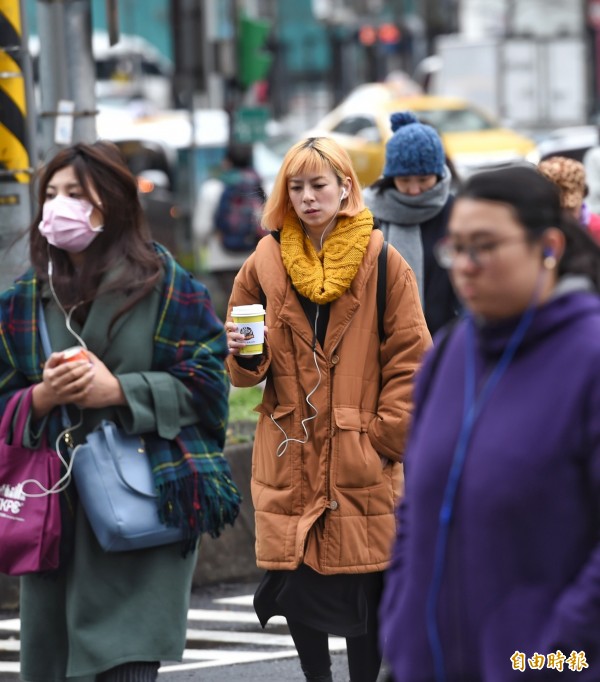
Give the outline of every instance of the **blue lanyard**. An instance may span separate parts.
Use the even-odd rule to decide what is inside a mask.
[[[440,512],[435,551],[434,569],[426,606],[426,616],[428,636],[433,657],[436,682],[445,682],[446,678],[443,649],[439,634],[437,618],[437,608],[443,576],[450,525],[453,517],[456,497],[471,437],[476,420],[482,409],[513,359],[533,319],[536,309],[534,305],[530,305],[521,318],[502,355],[485,382],[478,396],[476,394],[475,341],[474,319],[470,316],[467,317],[465,352],[465,382],[464,405],[462,423],[447,482]]]

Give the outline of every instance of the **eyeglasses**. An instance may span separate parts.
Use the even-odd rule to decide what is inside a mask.
[[[480,267],[486,267],[492,262],[495,252],[502,246],[511,243],[523,242],[527,239],[522,236],[516,236],[468,244],[462,244],[454,242],[448,237],[444,238],[437,242],[434,248],[434,255],[439,265],[446,269],[452,268],[455,264],[457,258],[461,256],[467,256],[473,265]]]

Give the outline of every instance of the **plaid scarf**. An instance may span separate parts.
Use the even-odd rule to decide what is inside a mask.
[[[184,384],[192,394],[202,422],[182,428],[171,441],[154,434],[144,434],[158,495],[159,515],[165,524],[185,528],[189,548],[203,532],[216,538],[227,524],[233,524],[238,513],[241,497],[232,479],[229,466],[223,455],[228,412],[228,380],[224,367],[224,360],[227,354],[226,337],[222,324],[215,314],[205,287],[180,267],[166,250],[155,244],[165,269],[164,289],[154,339],[152,370],[169,372]],[[37,321],[38,281],[32,269],[0,296],[0,413],[15,390],[40,382],[45,361]],[[60,412],[57,408],[49,417],[49,438],[61,431]]]

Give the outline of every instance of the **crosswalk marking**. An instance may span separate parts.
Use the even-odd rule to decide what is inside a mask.
[[[266,656],[263,652],[237,651],[239,652],[226,652],[218,650],[202,650],[210,655],[211,660],[191,663],[180,663],[162,666],[159,670],[159,673],[169,673],[195,670],[212,667],[227,666],[244,663],[252,663],[261,661],[295,657],[297,652],[290,650],[279,652],[273,652]],[[199,655],[198,652],[193,652],[193,656]]]
[[[0,630],[3,631],[14,632],[18,633],[20,629],[20,619],[15,619],[0,620]]]
[[[18,662],[0,662],[0,673],[11,673],[17,675],[20,671],[20,667]]]
[[[277,646],[279,647],[288,646],[294,647],[293,641],[290,635],[282,635],[263,633],[211,630],[202,630],[188,629],[187,634],[187,639],[188,643],[196,641],[249,644],[268,646]]]
[[[14,653],[20,651],[20,641],[13,639],[8,640],[0,641],[0,651],[10,652]]]
[[[253,595],[242,595],[212,600],[215,605],[237,607],[230,609],[189,609],[188,614],[188,626],[186,640],[187,647],[183,655],[183,662],[164,663],[158,673],[184,672],[204,668],[224,666],[295,657],[297,655],[291,636],[285,632],[271,633],[263,630],[252,608]],[[4,654],[11,658],[20,651],[20,643],[17,637],[20,630],[20,618],[0,620],[0,657]],[[231,630],[196,628],[193,624],[199,623],[234,624],[241,626],[239,630]],[[0,661],[0,673],[19,675],[19,663],[14,661]],[[343,638],[329,637],[329,647],[332,653],[345,650],[346,644]],[[276,616],[269,620],[269,628],[276,626],[288,626],[284,617]],[[216,645],[222,644],[224,648],[205,648],[204,643]]]
[[[221,598],[213,600],[215,604],[233,605],[238,606],[253,607],[254,595],[250,594],[251,595],[245,595],[234,597]]]
[[[260,627],[258,619],[254,612],[227,610],[190,609],[188,612],[188,620],[197,621],[228,622],[247,623],[251,623]],[[287,621],[282,616],[274,616],[268,622],[274,625],[287,625]]]

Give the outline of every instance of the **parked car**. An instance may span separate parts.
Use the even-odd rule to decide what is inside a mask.
[[[455,166],[458,176],[463,179],[475,171],[510,164],[536,154],[536,146],[534,141],[514,131],[501,127],[497,121],[465,100],[459,98],[422,95],[397,96],[393,85],[388,83],[360,85],[337,107],[312,128],[306,135],[328,135],[336,139],[350,154],[359,178],[364,187],[379,178],[384,165],[385,145],[391,134],[389,115],[396,111],[411,110],[423,121],[435,127],[442,137],[446,151]]]
[[[577,160],[582,161],[589,148],[597,146],[600,142],[598,126],[594,125],[567,127],[556,129],[543,138],[537,145],[537,149],[541,160],[555,156],[563,156]]]
[[[274,182],[279,171],[284,157],[291,146],[299,139],[294,135],[284,132],[272,135],[269,135],[266,139],[253,143],[253,159],[254,167],[261,178],[264,190],[267,196],[271,193]]]

